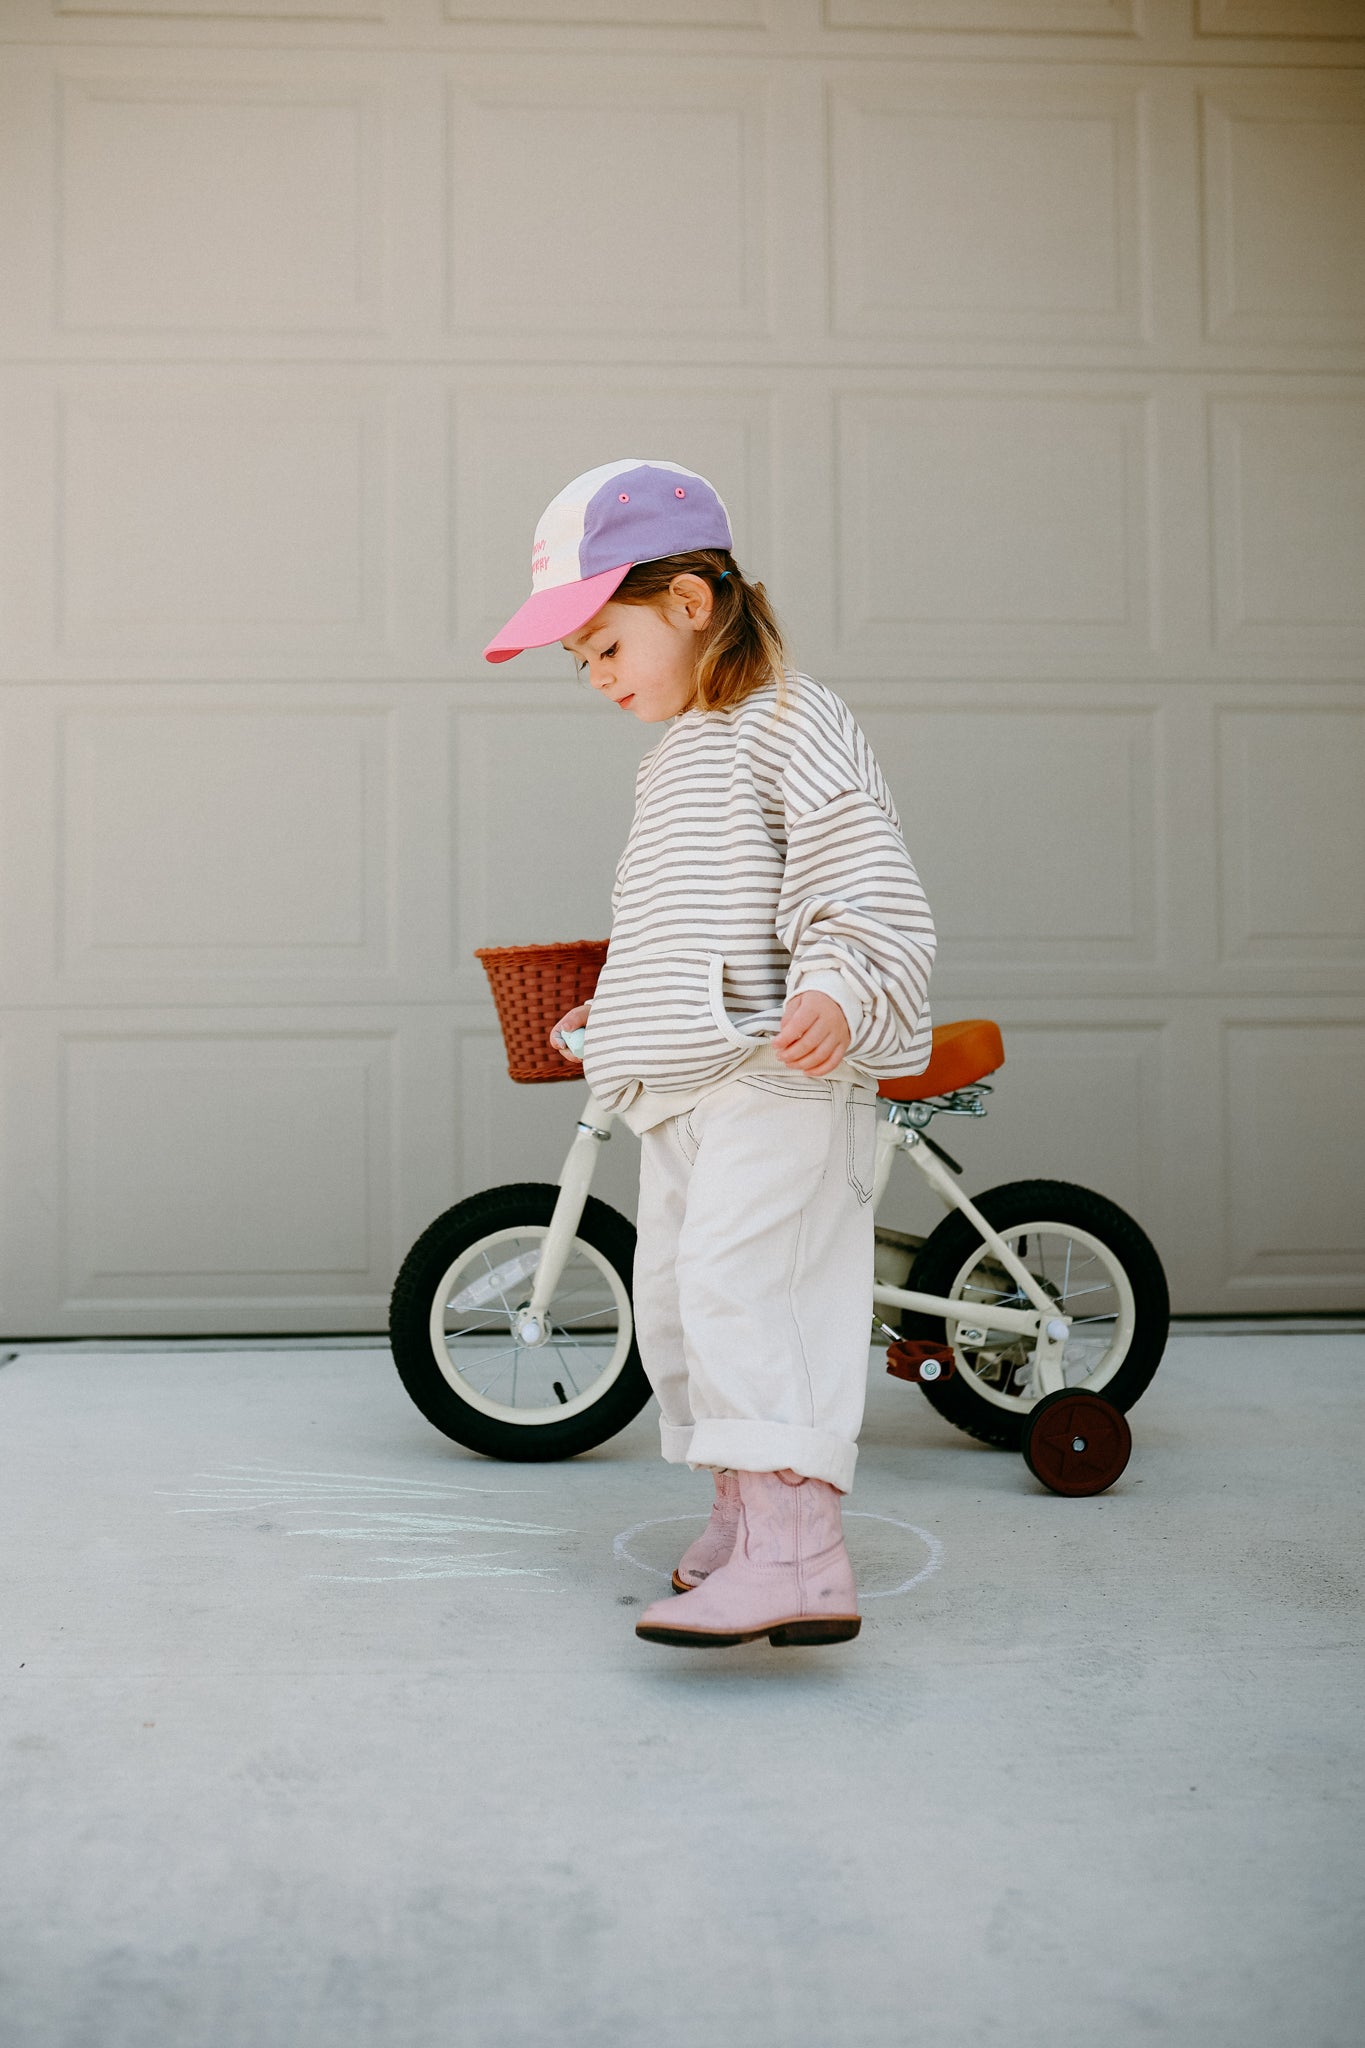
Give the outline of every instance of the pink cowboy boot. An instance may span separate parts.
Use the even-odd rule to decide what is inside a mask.
[[[775,1472],[737,1472],[740,1507],[735,1543],[729,1559],[681,1597],[654,1601],[641,1615],[635,1631],[644,1640],[679,1646],[731,1646],[767,1636],[773,1646],[825,1643],[852,1639],[860,1630],[854,1576],[843,1540],[839,1490],[820,1480]]]
[[[684,1553],[672,1575],[672,1583],[676,1592],[685,1593],[698,1585],[728,1558],[734,1545],[739,1513],[739,1491],[735,1473],[726,1467],[714,1471],[715,1495],[707,1527]]]

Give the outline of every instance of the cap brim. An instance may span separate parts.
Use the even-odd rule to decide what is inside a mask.
[[[484,658],[491,662],[506,661],[527,648],[547,645],[578,631],[606,603],[633,565],[627,563],[586,578],[533,593],[484,649]]]

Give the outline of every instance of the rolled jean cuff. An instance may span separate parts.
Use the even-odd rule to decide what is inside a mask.
[[[727,1467],[741,1471],[777,1471],[788,1467],[801,1475],[825,1481],[844,1493],[851,1491],[858,1447],[855,1443],[829,1433],[800,1426],[743,1419],[703,1419],[694,1425],[686,1458],[690,1466]]]
[[[662,1457],[666,1462],[685,1463],[690,1462],[690,1448],[694,1432],[694,1425],[682,1426],[670,1424],[661,1417],[659,1423]]]

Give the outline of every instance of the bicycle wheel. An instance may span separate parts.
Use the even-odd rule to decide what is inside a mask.
[[[1035,1180],[1005,1184],[975,1198],[975,1205],[1073,1324],[1062,1362],[1066,1387],[1100,1394],[1121,1412],[1131,1408],[1150,1382],[1163,1354],[1169,1327],[1169,1296],[1163,1267],[1149,1239],[1128,1213],[1091,1190],[1059,1181]],[[950,1344],[958,1368],[951,1377],[920,1385],[928,1401],[947,1419],[984,1443],[1018,1449],[1035,1400],[1024,1391],[1030,1371],[1031,1338],[990,1327],[990,1306],[1029,1307],[1028,1299],[962,1213],[954,1211],[928,1236],[913,1265],[908,1287],[980,1307],[970,1326],[984,1333],[984,1341],[964,1342],[943,1320],[908,1310],[901,1317],[901,1334]]]
[[[520,1313],[530,1301],[534,1271],[560,1191],[555,1184],[521,1183],[485,1190],[452,1207],[433,1222],[411,1248],[393,1285],[389,1316],[390,1345],[401,1380],[417,1407],[441,1432],[474,1451],[511,1462],[570,1458],[603,1443],[637,1415],[652,1393],[635,1344],[631,1291],[636,1232],[626,1217],[589,1195],[547,1316],[548,1339],[535,1347],[518,1341]]]

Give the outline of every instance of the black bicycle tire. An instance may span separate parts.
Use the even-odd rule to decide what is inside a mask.
[[[1121,1260],[1133,1289],[1136,1312],[1133,1340],[1114,1374],[1097,1393],[1123,1411],[1130,1409],[1150,1384],[1165,1351],[1170,1315],[1168,1287],[1162,1263],[1148,1236],[1128,1213],[1107,1198],[1077,1184],[1041,1179],[1002,1184],[972,1199],[991,1226],[1000,1231],[1024,1222],[1083,1229],[1100,1238]],[[938,1414],[979,1441],[1000,1448],[1019,1450],[1031,1410],[1009,1411],[990,1402],[971,1385],[971,1376],[960,1370],[949,1377],[919,1385]],[[917,1253],[906,1287],[944,1296],[981,1237],[967,1217],[956,1210],[940,1222]],[[901,1335],[947,1342],[946,1321],[908,1309],[901,1314]]]
[[[401,1382],[420,1412],[443,1434],[479,1454],[507,1462],[541,1462],[568,1459],[597,1447],[629,1424],[652,1396],[632,1328],[630,1351],[620,1371],[600,1399],[561,1423],[519,1425],[501,1422],[466,1403],[442,1373],[430,1346],[430,1314],[434,1292],[458,1252],[493,1229],[548,1224],[561,1191],[556,1184],[515,1183],[480,1191],[437,1216],[410,1248],[394,1281],[389,1308],[390,1347]],[[631,1299],[636,1232],[629,1219],[595,1197],[588,1196],[575,1234],[610,1261]]]

